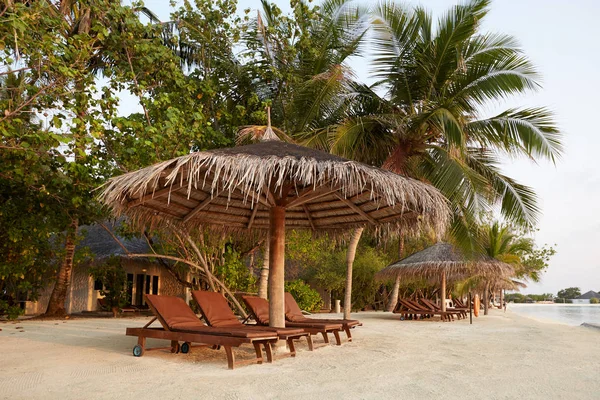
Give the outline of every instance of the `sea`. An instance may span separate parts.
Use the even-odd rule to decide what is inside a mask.
[[[516,304],[512,303],[508,305],[508,309],[520,315],[531,317],[548,322],[557,322],[574,326],[580,325],[584,323],[595,324],[600,325],[600,305],[558,304]]]

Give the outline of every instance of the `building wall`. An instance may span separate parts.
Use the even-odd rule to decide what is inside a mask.
[[[572,302],[574,304],[590,304],[590,300],[588,299],[573,299]]]
[[[74,269],[70,286],[65,303],[65,308],[68,313],[78,313],[84,311],[95,311],[99,309],[97,300],[102,297],[99,290],[94,290],[94,279],[90,276],[89,271],[91,264],[79,264]],[[158,294],[165,295],[179,296],[185,299],[187,290],[163,267],[158,264],[145,261],[123,258],[123,267],[126,273],[134,275],[133,301],[135,305],[135,284],[137,275],[159,276],[158,290]],[[26,315],[32,315],[41,314],[46,310],[54,284],[51,284],[44,290],[40,294],[37,302],[26,302]]]

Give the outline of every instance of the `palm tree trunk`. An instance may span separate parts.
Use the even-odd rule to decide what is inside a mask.
[[[71,224],[70,229],[67,233],[65,244],[65,256],[58,270],[56,283],[52,292],[45,315],[52,316],[60,316],[66,314],[65,306],[65,302],[68,288],[71,280],[75,248],[75,240],[77,233],[78,223],[78,219],[74,219]]]
[[[258,296],[262,298],[267,299],[268,286],[269,266],[269,242],[270,244],[269,238],[267,238],[264,251],[263,260],[263,264],[260,272],[260,276],[258,286]]]
[[[348,247],[347,258],[347,272],[345,294],[343,319],[350,319],[351,308],[352,302],[352,270],[358,244],[363,232],[364,227],[360,227],[355,229]]]
[[[401,281],[400,276],[397,276],[388,302],[386,311],[391,312],[394,310],[398,302],[399,295],[400,281]]]
[[[395,281],[391,294],[391,296],[388,302],[386,311],[391,312],[395,309],[398,299],[400,283],[400,277],[398,276]],[[401,231],[400,233],[399,240],[398,254],[400,261],[403,257],[404,249],[404,237]]]
[[[484,300],[484,315],[488,315],[489,305],[489,284],[486,283],[483,296]]]

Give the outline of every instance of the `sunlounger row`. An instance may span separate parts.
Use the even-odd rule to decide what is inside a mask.
[[[442,308],[430,300],[423,298],[417,300],[405,299],[399,299],[396,307],[393,312],[401,315],[401,319],[407,319],[412,320],[430,318],[434,316],[440,316],[442,321],[453,321],[455,317],[458,319],[466,318],[468,309],[459,307],[449,308],[442,312]]]
[[[219,293],[193,290],[192,295],[198,304],[202,315],[201,321],[183,299],[174,296],[146,295],[146,303],[155,316],[148,324],[141,328],[127,328],[126,335],[138,337],[138,343],[133,350],[134,356],[142,356],[146,350],[153,350],[146,347],[146,338],[171,340],[171,352],[188,353],[192,347],[210,347],[217,350],[223,347],[226,353],[229,368],[233,369],[237,365],[263,362],[263,348],[268,362],[273,362],[272,344],[280,340],[285,340],[289,349],[288,356],[296,357],[294,340],[306,339],[309,350],[314,350],[312,335],[322,335],[325,343],[329,343],[328,333],[333,333],[337,345],[341,344],[340,331],[346,332],[348,341],[352,340],[350,329],[363,324],[358,321],[339,319],[331,320],[306,318],[290,293],[285,294],[286,328],[269,327],[269,305],[267,300],[254,296],[243,296],[243,300],[257,324],[244,324],[234,314],[223,295]],[[232,349],[244,344],[253,344],[257,358],[236,363]],[[154,321],[159,321],[162,327],[150,327]]]

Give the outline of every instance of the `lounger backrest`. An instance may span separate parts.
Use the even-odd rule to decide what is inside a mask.
[[[435,310],[437,307],[438,306],[429,300],[429,299],[422,298],[420,299],[421,303],[430,308]]]
[[[259,325],[269,326],[269,304],[267,300],[256,296],[242,296],[242,298],[245,303],[254,315]]]
[[[198,318],[195,314],[182,298],[173,296],[155,295],[146,294],[146,302],[157,314],[157,316],[161,322],[167,325],[165,328],[172,329],[184,328],[189,328],[197,326],[205,326]]]
[[[303,315],[302,311],[295,300],[291,293],[287,292],[285,294],[285,315],[286,319],[292,322],[299,321],[303,321],[307,318]]]
[[[204,319],[208,325],[215,327],[226,327],[239,326],[243,325],[238,319],[229,307],[228,303],[224,296],[221,293],[204,291],[196,290],[198,291],[192,291],[192,295],[200,307]]]

